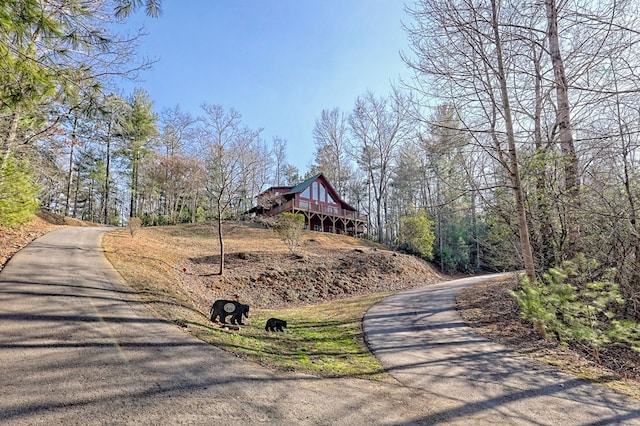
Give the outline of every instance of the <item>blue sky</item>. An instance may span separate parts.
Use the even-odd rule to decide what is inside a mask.
[[[312,133],[315,121],[323,110],[337,107],[346,112],[351,110],[357,97],[370,90],[378,96],[387,96],[392,82],[410,75],[400,56],[401,51],[408,51],[407,37],[401,25],[409,19],[400,0],[194,0],[188,1],[164,0],[163,14],[159,19],[148,18],[140,11],[126,22],[127,28],[143,27],[148,34],[140,43],[139,54],[158,61],[152,69],[141,74],[135,86],[145,89],[154,101],[156,111],[177,105],[195,115],[201,115],[200,105],[204,102],[238,110],[242,114],[244,123],[254,129],[263,128],[262,136],[269,144],[275,135],[288,141],[287,161],[304,173],[312,162],[315,146]]]

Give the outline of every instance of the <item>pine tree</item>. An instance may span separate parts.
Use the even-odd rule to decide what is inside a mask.
[[[9,156],[5,162],[5,166],[0,172],[0,225],[7,226],[13,226],[21,224],[28,221],[32,217],[38,206],[36,195],[39,188],[33,181],[31,169],[26,161],[18,161],[13,156]]]
[[[563,344],[577,342],[591,347],[595,361],[600,362],[599,353],[601,348],[607,345],[624,343],[640,350],[640,334],[632,322],[616,318],[616,308],[624,304],[618,285],[613,280],[616,271],[610,268],[600,272],[600,265],[594,260],[588,260],[582,253],[572,261],[566,261],[559,267],[550,269],[543,277],[542,281],[531,282],[527,277],[523,277],[520,290],[512,292],[520,307],[522,318],[532,321],[541,335],[553,335]]]

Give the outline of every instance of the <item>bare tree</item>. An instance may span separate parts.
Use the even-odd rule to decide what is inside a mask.
[[[509,34],[504,34],[509,8],[505,5],[498,6],[496,0],[482,5],[471,5],[466,0],[421,1],[410,12],[415,19],[415,26],[407,28],[415,58],[405,57],[406,62],[415,70],[422,84],[420,88],[438,92],[439,97],[452,106],[468,132],[470,140],[482,147],[499,162],[509,180],[509,185],[513,190],[522,258],[528,276],[535,280],[535,265],[530,241],[525,201],[520,169],[517,137],[511,105],[513,89],[509,85],[515,63],[509,55],[505,55],[505,39],[512,40]]]
[[[334,187],[341,197],[345,196],[347,183],[351,174],[351,169],[348,156],[349,136],[349,124],[348,117],[337,108],[330,110],[322,110],[320,119],[316,120],[313,132],[316,148],[314,168],[319,172],[323,172],[327,178],[331,181]]]
[[[161,130],[160,143],[166,150],[166,155],[170,156],[184,151],[186,145],[194,139],[195,135],[195,126],[197,119],[187,112],[184,112],[178,105],[172,108],[166,108],[161,111],[159,115],[159,126]]]
[[[202,118],[202,124],[201,143],[206,157],[207,191],[212,201],[217,221],[217,228],[220,254],[219,275],[224,275],[225,251],[222,223],[236,202],[246,196],[247,182],[251,181],[253,171],[260,163],[266,160],[263,156],[263,151],[259,150],[260,142],[260,131],[251,130],[242,124],[240,113],[233,109],[226,111],[219,105],[202,104],[202,108],[205,114]]]
[[[351,154],[366,172],[368,177],[368,182],[372,190],[375,204],[376,225],[378,242],[382,243],[385,239],[385,225],[389,186],[391,179],[396,152],[408,138],[412,132],[410,108],[411,104],[410,97],[395,90],[389,98],[376,98],[371,91],[358,98],[349,119],[353,140]]]
[[[558,30],[558,8],[556,0],[545,0],[545,6],[547,17],[547,38],[549,46],[549,53],[554,73],[554,82],[557,100],[556,123],[558,131],[558,139],[563,155],[565,191],[569,200],[568,206],[569,210],[568,224],[569,234],[569,257],[573,257],[583,249],[580,237],[579,222],[575,213],[580,207],[580,189],[579,164],[574,144],[573,132],[571,123],[569,97],[569,86],[560,45]]]
[[[186,145],[192,142],[195,136],[195,125],[197,121],[191,114],[182,111],[178,105],[172,108],[166,108],[161,111],[159,119],[161,131],[159,139],[159,143],[164,147],[165,151],[162,155],[165,157],[160,163],[166,166],[164,173],[164,178],[161,180],[166,183],[163,187],[161,196],[162,200],[163,214],[169,215],[171,224],[175,224],[178,216],[179,200],[181,193],[179,189],[181,185],[175,186],[173,182],[181,182],[185,168],[188,162],[183,158],[175,158],[185,152]]]
[[[278,137],[274,137],[272,140],[272,157],[274,160],[274,184],[278,186],[283,185],[287,165],[286,160],[286,155],[287,141]]]
[[[156,152],[147,163],[144,176],[146,184],[143,192],[148,200],[155,198],[156,202],[150,203],[154,205],[147,210],[157,217],[159,212],[166,217],[160,224],[177,224],[180,217],[187,207],[192,194],[197,193],[198,189],[202,189],[202,182],[195,179],[200,167],[199,159],[183,154],[175,154],[170,157]]]

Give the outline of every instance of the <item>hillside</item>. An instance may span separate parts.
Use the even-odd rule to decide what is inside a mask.
[[[108,258],[131,284],[150,294],[178,285],[184,303],[205,314],[215,299],[224,298],[240,301],[259,308],[279,308],[310,304],[364,294],[396,291],[438,281],[442,279],[428,263],[414,257],[389,251],[375,244],[351,237],[306,231],[301,234],[299,256],[294,256],[274,232],[258,224],[225,223],[223,232],[226,256],[224,277],[218,276],[220,256],[215,228],[212,224],[196,224],[140,229],[133,238],[127,230],[119,230],[105,236],[104,243]],[[139,281],[140,269],[147,270],[145,276],[155,278]],[[151,288],[153,282],[160,282],[156,288]]]
[[[0,226],[0,271],[6,263],[15,253],[35,239],[51,231],[59,228],[63,226],[90,226],[90,224],[71,218],[65,218],[61,216],[49,213],[41,210],[29,223],[20,227],[12,228]]]

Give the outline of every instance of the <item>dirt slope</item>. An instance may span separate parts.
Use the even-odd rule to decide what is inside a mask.
[[[135,266],[170,278],[166,285],[178,284],[182,291],[184,301],[192,304],[201,312],[206,312],[215,299],[224,298],[238,300],[259,308],[277,308],[314,303],[374,292],[396,291],[438,281],[442,279],[428,263],[411,256],[395,253],[368,242],[344,236],[306,231],[301,236],[298,256],[294,256],[274,232],[258,224],[226,223],[223,232],[225,244],[225,269],[223,278],[218,275],[220,258],[215,227],[210,224],[183,225],[172,227],[143,228],[133,237],[125,230],[108,234],[104,240],[109,259],[113,262],[123,261],[118,267],[128,281],[135,278],[134,270],[128,274],[124,260],[133,258],[138,259]],[[138,285],[149,291],[158,291],[146,287],[151,279]]]
[[[0,226],[0,270],[2,270],[3,266],[15,253],[35,239],[49,232],[62,226],[90,226],[91,224],[77,220],[56,215],[41,210],[29,223],[22,226],[12,228]]]

